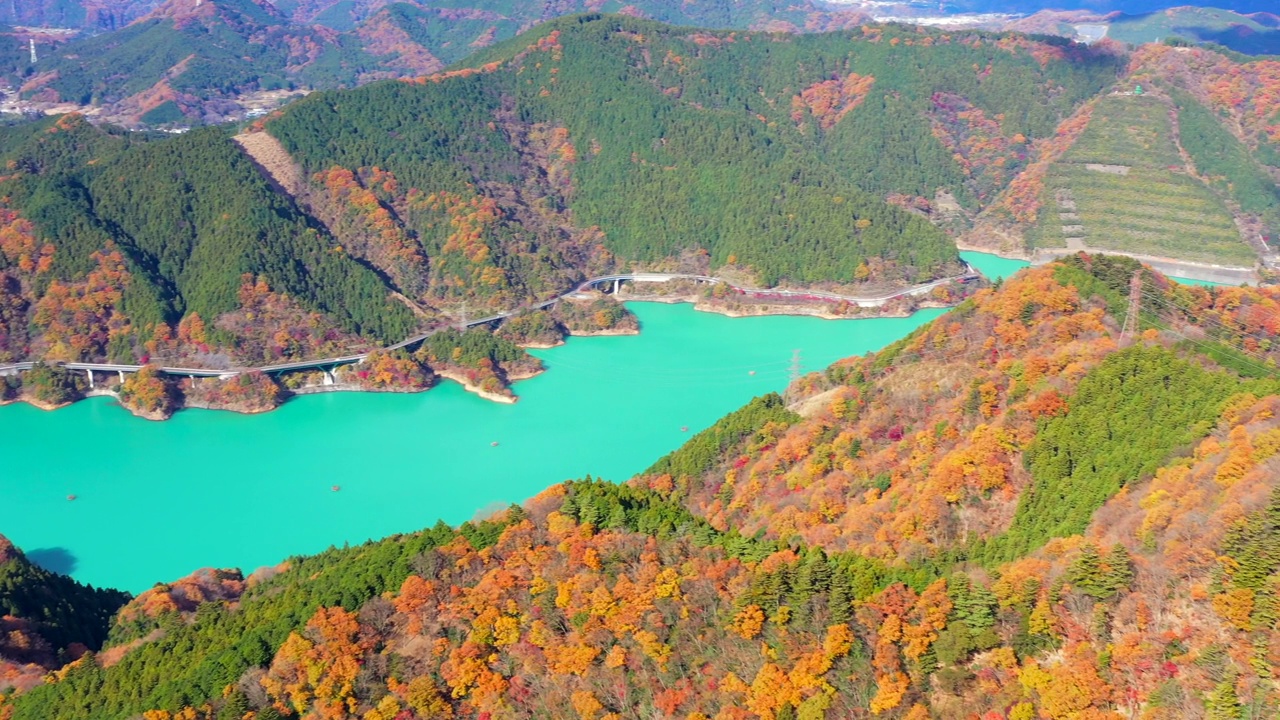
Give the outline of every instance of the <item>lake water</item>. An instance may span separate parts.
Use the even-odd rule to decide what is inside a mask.
[[[965,251],[961,251],[959,256],[989,279],[993,281],[1005,278],[1030,265],[1030,263],[1020,260],[1008,259],[984,253]]]
[[[1027,261],[1002,258],[997,256],[984,253],[964,251],[960,253],[961,257],[990,280],[995,280],[1009,276],[1030,265]],[[1169,279],[1182,284],[1199,285],[1209,287],[1218,287],[1226,285],[1219,283],[1169,276]]]
[[[797,350],[803,371],[817,370],[838,359],[879,349],[943,312],[924,310],[909,318],[830,321],[803,317],[732,318],[694,311],[690,305],[630,304],[644,330],[639,336],[570,339],[565,346],[532,352],[544,359],[548,372],[514,386],[521,399],[515,406],[486,402],[449,381],[421,394],[334,393],[295,398],[276,411],[258,416],[186,409],[162,424],[135,418],[108,398],[94,398],[51,413],[20,404],[0,409],[0,530],[37,562],[87,582],[137,591],[207,566],[253,568],[339,544],[421,529],[441,519],[454,524],[528,497],[557,482],[590,474],[616,480],[631,476],[752,397],[787,386]],[[992,280],[1009,276],[1029,263],[965,251],[960,255]]]
[[[640,336],[571,339],[563,347],[534,352],[545,360],[548,372],[514,386],[521,399],[515,406],[486,402],[449,381],[422,394],[335,393],[296,398],[272,413],[250,416],[218,411],[184,410],[162,424],[135,418],[108,398],[91,399],[51,413],[20,404],[0,409],[0,530],[38,562],[87,582],[137,591],[207,566],[253,568],[324,548],[427,527],[440,518],[456,524],[498,504],[522,501],[554,483],[588,474],[621,481],[754,396],[786,387],[797,350],[804,370],[817,370],[838,359],[879,349],[943,312],[926,310],[909,318],[830,321],[803,317],[732,318],[694,311],[690,305],[631,304],[643,327]]]

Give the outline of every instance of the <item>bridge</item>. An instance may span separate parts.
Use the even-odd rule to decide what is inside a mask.
[[[844,302],[861,307],[880,307],[899,297],[924,295],[941,286],[978,277],[978,273],[966,263],[965,273],[877,296],[852,296],[813,290],[794,290],[738,286],[720,277],[682,273],[621,273],[590,278],[568,292],[545,301],[526,305],[516,309],[454,324],[434,327],[381,349],[391,351],[410,347],[449,327],[464,329],[498,322],[522,312],[548,308],[565,299],[577,297],[593,289],[603,287],[617,294],[623,282],[659,283],[682,280],[727,286],[739,294],[764,299],[806,300],[828,302]],[[371,353],[366,352],[334,357],[276,364],[250,368],[195,368],[159,366],[159,372],[178,377],[227,379],[252,370],[272,374],[303,370],[322,370],[325,385],[335,384],[333,372],[336,367],[365,361]],[[94,372],[115,373],[123,383],[125,373],[133,373],[142,369],[142,365],[106,363],[62,362],[53,364],[69,370],[87,372],[90,388],[94,387]],[[0,377],[32,369],[36,363],[24,362],[0,365]]]
[[[965,262],[965,273],[877,296],[855,296],[812,290],[791,290],[775,288],[755,288],[733,284],[719,277],[693,274],[671,273],[644,273],[612,275],[589,279],[574,292],[580,292],[595,286],[613,282],[615,294],[623,281],[646,282],[666,282],[674,280],[689,280],[711,284],[723,284],[740,294],[760,298],[815,300],[830,302],[844,302],[864,308],[881,307],[899,297],[924,295],[939,287],[958,281],[979,277],[978,273]]]

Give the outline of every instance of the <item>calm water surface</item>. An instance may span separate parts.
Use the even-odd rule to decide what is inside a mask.
[[[879,349],[943,312],[926,310],[910,318],[831,321],[798,317],[731,318],[694,311],[690,305],[630,304],[644,327],[640,336],[572,339],[562,347],[537,352],[549,371],[514,387],[522,400],[513,406],[482,400],[449,381],[424,394],[337,393],[296,398],[272,413],[255,416],[187,409],[163,424],[137,419],[106,398],[91,399],[50,414],[22,404],[0,408],[0,530],[40,563],[88,582],[136,591],[208,566],[252,568],[326,547],[420,529],[440,519],[456,524],[496,506],[523,500],[555,482],[587,475],[626,479],[751,397],[786,387],[796,349],[804,370],[816,370],[838,359]],[[1011,275],[1028,263],[965,251],[961,256],[993,280]]]
[[[796,317],[731,318],[694,311],[689,305],[631,304],[644,329],[640,336],[572,339],[564,346],[539,352],[549,371],[515,386],[521,402],[507,406],[482,400],[448,381],[422,394],[338,393],[297,398],[272,413],[255,416],[187,409],[163,424],[134,418],[108,398],[92,399],[52,413],[17,404],[0,409],[0,531],[45,565],[92,583],[137,591],[206,566],[253,568],[339,544],[424,528],[440,518],[456,524],[493,505],[522,501],[553,483],[589,474],[624,480],[755,395],[785,388],[796,349],[806,370],[819,369],[837,359],[878,349],[942,313],[924,310],[910,318],[833,321]]]
[[[989,279],[993,281],[1011,276],[1019,270],[1030,265],[1027,261],[1002,258],[997,256],[979,252],[961,251],[959,256]]]
[[[959,255],[992,281],[1007,277],[1030,265],[1027,261],[1008,259],[984,253],[964,251]],[[1170,280],[1183,284],[1211,287],[1226,286],[1222,283],[1169,276]]]

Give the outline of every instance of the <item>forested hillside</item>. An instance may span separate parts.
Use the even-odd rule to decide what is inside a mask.
[[[1179,45],[1149,44],[1134,51],[1123,80],[1060,125],[1055,136],[1033,148],[1033,158],[978,221],[966,243],[1009,251],[1103,249],[1226,265],[1252,267],[1280,233],[1280,195],[1273,177],[1280,169],[1280,136],[1275,131],[1279,108],[1277,91],[1280,63]]]
[[[957,266],[950,241],[921,215],[885,203],[885,198],[930,198],[944,189],[975,209],[1025,157],[1025,144],[1045,134],[1111,78],[1118,58],[1012,36],[952,35],[884,28],[818,35],[692,32],[619,16],[585,16],[552,22],[474,59],[475,67],[342,93],[316,93],[265,124],[312,179],[313,193],[348,218],[345,244],[401,282],[444,297],[469,294],[484,303],[539,290],[569,263],[599,267],[614,261],[654,263],[696,250],[706,255],[685,259],[704,268],[740,267],[764,283],[914,282],[945,274]],[[420,255],[445,259],[415,274],[404,262]],[[943,107],[963,109],[955,127],[942,132]],[[1058,88],[1048,99],[1030,89],[1048,83]],[[984,155],[965,156],[969,147],[982,145]],[[394,226],[373,237],[380,222]]]
[[[44,674],[80,657],[86,651],[99,649],[105,642],[115,614],[131,598],[127,593],[83,585],[64,575],[49,571],[35,564],[0,534],[0,681],[0,687],[25,689],[39,684]]]
[[[205,129],[174,137],[95,127],[76,115],[0,128],[0,152],[7,164],[0,210],[0,355],[5,360],[102,360],[223,367],[332,355],[395,341],[467,312],[503,312],[562,294],[590,276],[634,268],[728,274],[759,286],[823,287],[867,296],[961,272],[954,244],[921,210],[938,193],[980,209],[1026,159],[1026,149],[1110,81],[1119,57],[1015,36],[878,28],[814,35],[694,31],[621,16],[592,15],[558,20],[490,50],[470,68],[309,96],[234,142],[225,129]]]
[[[249,718],[744,718],[1265,718],[1276,714],[1277,515],[1280,511],[1280,386],[1272,347],[1277,327],[1234,330],[1245,317],[1276,323],[1280,299],[1274,290],[1184,288],[1125,259],[1082,256],[1019,274],[880,353],[838,363],[776,395],[757,398],[624,485],[586,479],[557,485],[483,523],[431,530],[302,558],[244,577],[235,571],[208,571],[146,592],[120,611],[105,649],[0,703],[5,720],[145,717],[149,720]],[[1122,332],[1134,276],[1140,280],[1138,325]]]
[[[208,129],[160,142],[97,129],[75,115],[9,129],[2,149],[11,170],[4,182],[4,207],[0,208],[0,309],[0,354],[7,360],[44,357],[53,360],[108,359],[135,363],[174,337],[181,341],[183,354],[237,355],[236,348],[255,332],[285,332],[285,341],[322,344],[342,331],[388,342],[401,340],[417,323],[409,309],[393,299],[378,274],[341,252],[323,227],[300,211],[289,197],[275,192],[222,129]],[[274,313],[262,313],[254,327],[237,332],[234,313],[266,292],[283,294]]]

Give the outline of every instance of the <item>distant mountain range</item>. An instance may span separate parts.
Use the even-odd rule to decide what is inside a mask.
[[[1006,13],[1029,14],[1045,10],[1084,10],[1103,13],[1112,12],[1121,12],[1129,14],[1143,14],[1174,7],[1170,0],[946,0],[943,4],[949,11],[987,13]],[[1241,13],[1266,12],[1277,9],[1274,0],[1215,0],[1213,6]]]
[[[17,27],[62,26],[62,33],[0,28],[0,80],[10,88],[0,112],[79,110],[125,126],[175,126],[229,121],[264,113],[297,94],[311,90],[352,87],[379,79],[425,75],[460,61],[476,51],[554,17],[579,12],[619,12],[679,25],[798,32],[850,29],[878,19],[1016,30],[1090,40],[1105,36],[1131,45],[1173,38],[1215,43],[1248,54],[1280,53],[1280,20],[1269,14],[1240,15],[1249,4],[1226,2],[1228,10],[1187,7],[1147,14],[1118,14],[1105,3],[1076,3],[1077,9],[1047,10],[1016,18],[991,13],[1038,11],[1043,3],[964,2],[954,3],[834,3],[818,0],[784,3],[779,0],[706,0],[692,4],[667,0],[564,0],[525,4],[511,0],[449,0],[443,3],[391,2],[384,0],[179,0],[127,2],[120,0],[41,0],[21,3],[0,1],[0,21]],[[27,43],[34,38],[39,59],[33,65]],[[1145,3],[1124,3],[1126,12],[1144,11]]]
[[[288,91],[350,87],[381,78],[415,76],[434,72],[490,44],[504,40],[540,22],[569,13],[601,10],[641,15],[666,22],[714,27],[761,27],[790,31],[835,29],[857,26],[868,18],[863,14],[842,9],[826,10],[813,3],[784,4],[768,0],[741,2],[721,0],[691,4],[652,0],[632,4],[575,0],[543,5],[497,0],[428,6],[402,2],[283,2],[276,6],[264,0],[169,0],[139,14],[142,3],[88,9],[63,3],[44,8],[6,4],[0,23],[60,23],[101,33],[66,43],[66,36],[14,32],[0,38],[0,72],[13,90],[7,110],[91,107],[105,119],[126,125],[216,122],[239,118],[258,107],[273,107]],[[32,65],[26,43],[34,38],[40,59]]]
[[[696,3],[685,3],[672,0],[641,0],[631,3],[614,0],[545,0],[541,2],[519,2],[515,0],[446,0],[438,3],[410,3],[429,10],[449,11],[460,16],[511,20],[521,26],[576,12],[596,11],[615,12],[626,8],[654,19],[714,27],[745,26],[748,22],[775,17],[803,18],[805,14],[815,12],[844,12],[840,4],[809,0],[787,3],[770,0],[708,0]],[[146,16],[171,1],[161,0],[4,0],[0,5],[0,23],[24,26],[62,27],[95,31],[117,29]],[[253,0],[257,4],[294,23],[321,26],[340,31],[352,30],[387,6],[403,4],[395,0]]]
[[[1243,14],[1216,8],[1187,6],[1141,14],[1128,14],[1119,12],[1099,13],[1085,10],[1069,11],[1044,11],[1006,24],[1004,28],[1032,33],[1048,33],[1089,41],[1104,37],[1134,46],[1152,42],[1183,40],[1193,43],[1211,43],[1250,55],[1280,54],[1280,16],[1266,12]]]

